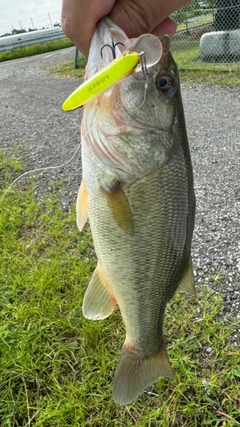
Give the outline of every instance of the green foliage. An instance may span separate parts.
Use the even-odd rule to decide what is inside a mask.
[[[48,52],[57,50],[62,49],[73,46],[72,42],[69,39],[65,38],[67,39],[62,39],[60,40],[33,45],[14,49],[8,52],[0,52],[0,62],[25,57]]]
[[[26,183],[9,191],[0,203],[0,400],[0,426],[67,427],[71,426],[108,427],[153,427],[157,426],[170,427],[184,426],[193,427],[240,427],[240,350],[234,343],[233,337],[238,333],[239,320],[229,320],[222,315],[222,300],[205,287],[198,289],[198,298],[177,294],[168,308],[165,323],[165,339],[168,344],[168,351],[175,373],[174,380],[161,379],[155,384],[153,389],[136,400],[132,405],[120,407],[114,403],[111,397],[112,381],[124,335],[124,329],[118,308],[106,321],[93,322],[83,318],[81,308],[84,293],[96,263],[90,230],[79,233],[76,227],[74,209],[69,213],[63,212],[56,197],[51,196],[41,202],[35,200],[32,183]],[[21,163],[1,155],[1,186],[2,192],[21,170]]]

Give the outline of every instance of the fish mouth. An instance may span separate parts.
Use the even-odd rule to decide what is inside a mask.
[[[144,53],[148,55],[149,61],[146,66],[150,67],[158,63],[162,55],[169,52],[169,36],[162,36],[158,37],[151,34],[144,34],[137,38],[129,38],[122,29],[112,22],[110,18],[106,17],[99,21],[99,22],[92,38],[88,60],[86,77],[87,79],[91,77],[97,72],[121,55],[123,51],[138,52],[139,54]],[[149,57],[149,56],[155,55],[155,62],[152,57],[150,61]],[[137,67],[137,71],[142,68]],[[137,42],[141,39],[141,43]]]
[[[93,35],[89,54],[88,63],[86,69],[86,78],[89,79],[97,72],[112,61],[116,57],[120,56],[123,51],[126,50],[131,43],[133,39],[129,39],[126,35],[124,31],[113,23],[110,18],[106,17],[99,22],[97,27]]]
[[[143,34],[137,38],[133,38],[129,39],[123,30],[117,26],[107,17],[104,17],[99,23],[92,39],[87,70],[86,78],[89,79],[96,73],[109,64],[121,55],[126,64],[126,76],[132,73],[135,75],[139,74],[143,74],[145,78],[152,66],[158,63],[162,55],[162,44],[159,37],[151,34]],[[133,68],[127,68],[131,62]]]

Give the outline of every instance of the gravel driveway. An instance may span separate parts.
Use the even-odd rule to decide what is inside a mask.
[[[223,295],[224,301],[223,313],[230,318],[240,317],[240,231],[239,222],[240,200],[240,87],[231,89],[203,84],[195,85],[183,85],[182,91],[194,170],[197,201],[197,217],[192,252],[197,283],[207,283],[215,292]],[[75,48],[60,51],[12,61],[0,64],[0,149],[7,154],[11,154],[23,160],[25,171],[39,167],[63,164],[69,159],[80,142],[79,129],[82,111],[78,110],[65,114],[61,109],[62,102],[79,84],[79,80],[74,78],[61,78],[49,73],[46,69],[54,65],[74,58]],[[49,183],[63,181],[55,187],[64,209],[68,210],[75,200],[81,179],[80,151],[70,165],[50,172],[37,173],[36,196],[50,194]]]

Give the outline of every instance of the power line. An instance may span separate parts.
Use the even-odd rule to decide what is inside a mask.
[[[17,20],[6,22],[0,20],[0,25],[11,25],[17,23],[19,23],[19,20]],[[36,21],[40,19],[40,18],[44,18],[49,19],[49,16],[50,14],[44,14],[46,15],[34,16],[34,21]],[[29,21],[29,18],[25,18],[27,19],[21,19],[21,22],[25,22]],[[54,16],[58,15],[58,17],[60,17],[60,13],[56,13],[56,12],[55,13],[51,13],[51,16],[52,15],[56,15]],[[46,18],[47,16],[48,18]]]
[[[60,21],[60,13],[53,12],[55,13],[47,13],[43,15],[39,15],[24,19],[19,20],[15,20],[8,22],[4,22],[0,20],[0,35],[5,33],[9,33],[14,29],[20,28],[21,30],[28,29],[30,26],[32,29],[48,27],[49,26],[53,27],[53,22],[61,22]],[[53,16],[54,21],[52,19]]]

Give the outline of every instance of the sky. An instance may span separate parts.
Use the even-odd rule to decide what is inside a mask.
[[[62,0],[0,0],[0,35],[1,35],[7,32],[11,32],[13,28],[20,29],[21,27],[27,30],[32,27],[32,21],[35,28],[40,28],[52,25],[51,24],[50,20],[51,19],[53,25],[56,22],[60,22],[61,14],[61,10]],[[48,14],[50,14],[50,19],[49,18]]]

